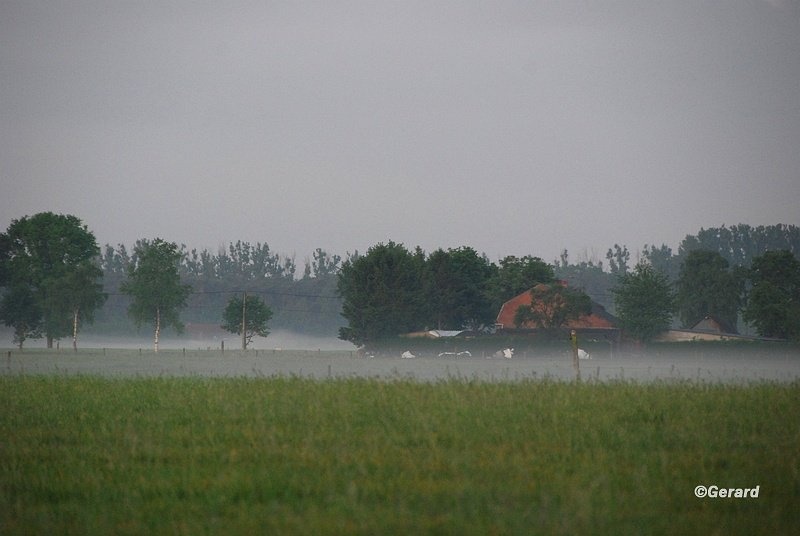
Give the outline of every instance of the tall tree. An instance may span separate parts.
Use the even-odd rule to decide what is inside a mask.
[[[424,264],[424,253],[418,249],[412,253],[402,245],[391,241],[372,246],[365,255],[348,260],[343,264],[338,276],[338,291],[343,299],[342,314],[349,324],[339,330],[339,338],[358,344],[373,342],[382,338],[393,337],[422,327],[424,320],[422,289],[422,271]]]
[[[42,315],[38,323],[47,339],[47,346],[51,349],[54,340],[71,333],[76,337],[75,325],[73,321],[76,306],[82,309],[87,319],[91,318],[92,312],[103,303],[102,289],[98,283],[102,275],[95,263],[100,251],[94,236],[78,217],[46,212],[14,220],[0,240],[0,286],[14,290],[15,298],[27,293],[36,303],[36,307],[25,308],[24,316],[28,316],[36,309]],[[23,313],[18,307],[3,307],[7,315],[15,311]],[[4,318],[5,323],[14,324],[14,318]],[[77,278],[85,285],[74,285]]]
[[[102,276],[102,272],[96,263],[82,263],[73,270],[66,274],[60,279],[53,282],[53,287],[50,293],[52,302],[57,310],[65,310],[69,312],[68,322],[68,328],[71,332],[73,349],[77,352],[79,327],[84,323],[90,323],[94,321],[94,314],[102,305],[105,301],[107,296],[103,291],[103,285],[99,282]]]
[[[492,277],[488,284],[492,308],[495,314],[506,301],[530,289],[540,283],[550,283],[554,281],[554,274],[553,267],[538,257],[528,255],[523,257],[507,256],[499,261],[499,266],[495,269]]]
[[[724,321],[735,333],[744,280],[739,270],[730,270],[728,263],[718,252],[706,250],[693,250],[688,253],[682,265],[677,284],[677,302],[679,315],[684,327],[690,327],[707,316],[713,316]]]
[[[675,307],[675,298],[667,277],[648,264],[640,262],[635,266],[633,271],[629,272],[621,277],[617,287],[613,290],[616,306],[616,312],[622,328],[629,335],[638,341],[643,343],[649,341],[657,335],[669,328]]]
[[[606,253],[606,257],[609,262],[610,271],[613,276],[620,276],[626,274],[629,270],[628,263],[630,259],[630,254],[626,246],[621,247],[617,244],[614,244],[613,251],[610,247]]]
[[[673,255],[672,249],[665,244],[663,244],[659,247],[652,245],[645,244],[642,252],[642,256],[647,262],[651,266],[656,270],[666,276],[670,282],[674,282],[678,279],[680,271],[680,259],[677,255]]]
[[[616,282],[617,277],[603,270],[603,262],[588,260],[570,264],[568,252],[565,248],[560,256],[554,263],[554,273],[556,278],[567,282],[570,287],[580,289],[587,293],[591,299],[601,304],[608,310],[613,312],[614,306],[610,291]]]
[[[179,317],[180,311],[185,305],[192,287],[181,284],[179,270],[182,254],[176,243],[167,243],[158,237],[152,241],[142,240],[137,243],[134,249],[136,260],[129,265],[128,279],[121,286],[121,291],[133,298],[129,308],[129,313],[138,327],[143,323],[152,323],[154,330],[154,350],[158,353],[160,332],[163,326],[172,326],[180,334],[184,329]]]
[[[750,273],[751,288],[746,306],[743,312],[743,318],[754,325],[762,336],[800,340],[800,263],[790,251],[780,251],[768,252],[754,260]]]
[[[213,275],[220,279],[234,280],[240,283],[247,281],[264,280],[274,278],[280,278],[293,279],[296,266],[293,258],[271,253],[269,246],[265,243],[258,243],[254,245],[240,240],[234,243],[230,242],[227,248],[220,247],[218,255],[214,256],[205,251],[198,256],[195,251],[185,257],[184,265],[187,272],[200,271],[206,274],[209,270],[208,264],[213,264]]]
[[[340,268],[342,260],[340,256],[335,254],[331,255],[321,248],[317,248],[313,254],[313,260],[310,265],[310,269],[309,276],[317,278],[335,275]]]
[[[271,310],[260,297],[252,295],[246,295],[244,300],[238,295],[231,297],[223,313],[223,323],[221,327],[227,331],[242,336],[244,326],[243,345],[243,351],[251,343],[254,336],[267,337],[269,333],[268,324],[273,314]]]
[[[730,227],[723,226],[715,228],[702,229],[695,235],[687,235],[680,245],[679,250],[679,256],[684,259],[689,252],[698,249],[703,249],[717,252],[728,261],[731,266],[742,266],[748,269],[755,257],[762,255],[768,251],[788,250],[796,257],[800,258],[800,227],[782,224],[755,227],[745,224],[740,224]]]
[[[484,257],[479,256],[474,249],[467,247],[446,250],[439,249],[430,254],[425,263],[423,274],[423,282],[425,301],[428,306],[428,320],[439,329],[451,329],[478,328],[493,321],[496,311],[492,308],[488,295],[488,283],[494,271],[490,262]]]

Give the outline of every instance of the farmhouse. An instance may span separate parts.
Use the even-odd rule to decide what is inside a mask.
[[[687,329],[672,329],[665,332],[655,339],[658,341],[669,341],[673,342],[680,341],[713,340],[753,339],[753,337],[739,335],[735,327],[731,325],[727,322],[714,316],[708,315]]]
[[[697,322],[691,329],[696,331],[700,331],[721,334],[738,334],[738,329],[726,321],[713,316],[705,316],[705,318]]]
[[[591,312],[587,315],[583,315],[577,319],[568,321],[562,328],[573,329],[584,335],[600,336],[609,340],[619,340],[620,330],[617,326],[616,318],[606,311],[604,307],[595,301],[591,301]],[[532,305],[533,299],[531,291],[541,287],[545,289],[546,285],[541,284],[510,299],[503,304],[496,318],[496,329],[505,331],[520,330],[531,331],[538,330],[538,326],[527,323],[517,326],[514,321],[517,310],[520,306],[527,306]],[[566,281],[559,281],[560,285],[567,286]]]

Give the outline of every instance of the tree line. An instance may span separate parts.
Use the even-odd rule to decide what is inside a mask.
[[[496,264],[467,247],[435,251],[428,256],[418,248],[413,251],[393,242],[375,245],[364,256],[344,262],[339,275],[338,290],[343,298],[342,313],[349,324],[340,329],[339,338],[358,344],[367,344],[402,333],[428,329],[480,329],[493,321],[503,302],[530,289],[539,307],[521,306],[514,319],[518,327],[528,321],[543,329],[559,328],[569,320],[590,312],[591,298],[615,313],[627,335],[644,342],[677,323],[687,329],[710,315],[721,321],[728,332],[737,333],[740,318],[765,337],[800,339],[800,228],[788,225],[752,227],[742,224],[732,227],[712,228],[684,238],[676,255],[668,246],[645,246],[635,266],[630,267],[631,255],[627,247],[616,244],[606,252],[607,269],[600,260],[570,264],[567,250],[551,266],[536,257],[506,257]],[[556,282],[563,279],[570,285],[566,286]]]
[[[28,339],[46,338],[48,348],[55,342],[70,335],[76,348],[78,333],[86,324],[97,323],[102,330],[115,333],[128,333],[131,326],[152,325],[156,347],[163,328],[180,333],[186,323],[211,324],[239,333],[241,322],[231,317],[230,311],[243,311],[230,305],[246,292],[246,342],[255,334],[266,336],[268,320],[278,327],[290,327],[312,333],[334,333],[342,323],[340,299],[336,293],[336,275],[341,259],[318,248],[307,261],[302,276],[297,277],[295,259],[272,253],[267,245],[238,241],[212,255],[207,249],[199,252],[161,239],[138,240],[130,250],[124,245],[99,247],[93,234],[77,217],[46,212],[12,221],[5,233],[0,234],[0,320],[13,329],[14,342],[20,346]]]
[[[161,239],[137,241],[130,250],[125,245],[98,247],[94,236],[77,217],[46,212],[15,220],[0,237],[0,319],[14,330],[15,342],[20,345],[27,339],[45,337],[49,347],[55,340],[71,336],[75,347],[80,327],[94,321],[104,329],[125,329],[132,323],[153,325],[156,339],[164,327],[180,330],[185,322],[220,325],[230,330],[245,324],[245,339],[267,333],[266,320],[273,326],[319,334],[339,333],[340,338],[358,344],[421,329],[481,329],[492,325],[502,303],[540,283],[538,301],[549,303],[545,317],[540,309],[518,310],[517,320],[550,328],[587,312],[593,299],[617,314],[629,332],[645,340],[655,325],[661,329],[677,320],[686,327],[710,314],[734,327],[741,318],[763,335],[787,338],[800,338],[797,258],[800,254],[800,228],[788,225],[753,227],[746,225],[703,229],[696,235],[687,235],[674,255],[670,248],[645,245],[633,268],[629,248],[616,244],[606,252],[606,262],[591,260],[572,263],[566,250],[550,264],[535,256],[508,256],[494,262],[467,246],[428,253],[391,242],[373,246],[365,255],[349,254],[344,259],[317,248],[299,275],[295,259],[272,252],[266,243],[234,242],[214,253],[194,250]],[[230,315],[253,308],[253,317],[245,320]],[[648,319],[649,330],[634,325]]]
[[[246,292],[252,297],[260,297],[274,314],[271,321],[272,327],[314,334],[333,334],[344,323],[340,315],[341,301],[336,292],[336,275],[342,260],[338,255],[331,255],[319,247],[315,250],[299,276],[295,259],[272,252],[268,244],[237,241],[213,253],[208,250],[189,250],[183,245],[177,247],[180,257],[176,266],[182,282],[192,287],[182,317],[187,324],[218,324],[222,321],[221,314],[231,297]],[[124,332],[128,327],[129,296],[120,291],[121,284],[127,279],[130,267],[137,264],[137,251],[146,241],[138,240],[130,251],[125,245],[105,246],[99,260],[104,276],[104,290],[109,298],[97,317],[97,327],[106,331]]]

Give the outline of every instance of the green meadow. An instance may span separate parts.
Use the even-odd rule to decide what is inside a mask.
[[[47,375],[0,377],[0,533],[5,534],[520,534],[543,533],[566,534],[788,534],[800,531],[800,383],[764,383],[732,385],[683,382],[486,382],[454,379],[437,382],[365,379],[314,380],[297,377],[251,378],[116,378]],[[758,498],[695,498],[694,489],[699,484],[724,488],[759,488]]]

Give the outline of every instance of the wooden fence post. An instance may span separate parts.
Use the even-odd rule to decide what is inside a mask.
[[[576,376],[576,380],[580,381],[579,357],[578,352],[577,335],[576,330],[572,329],[570,335],[573,357],[573,364],[575,371]]]

